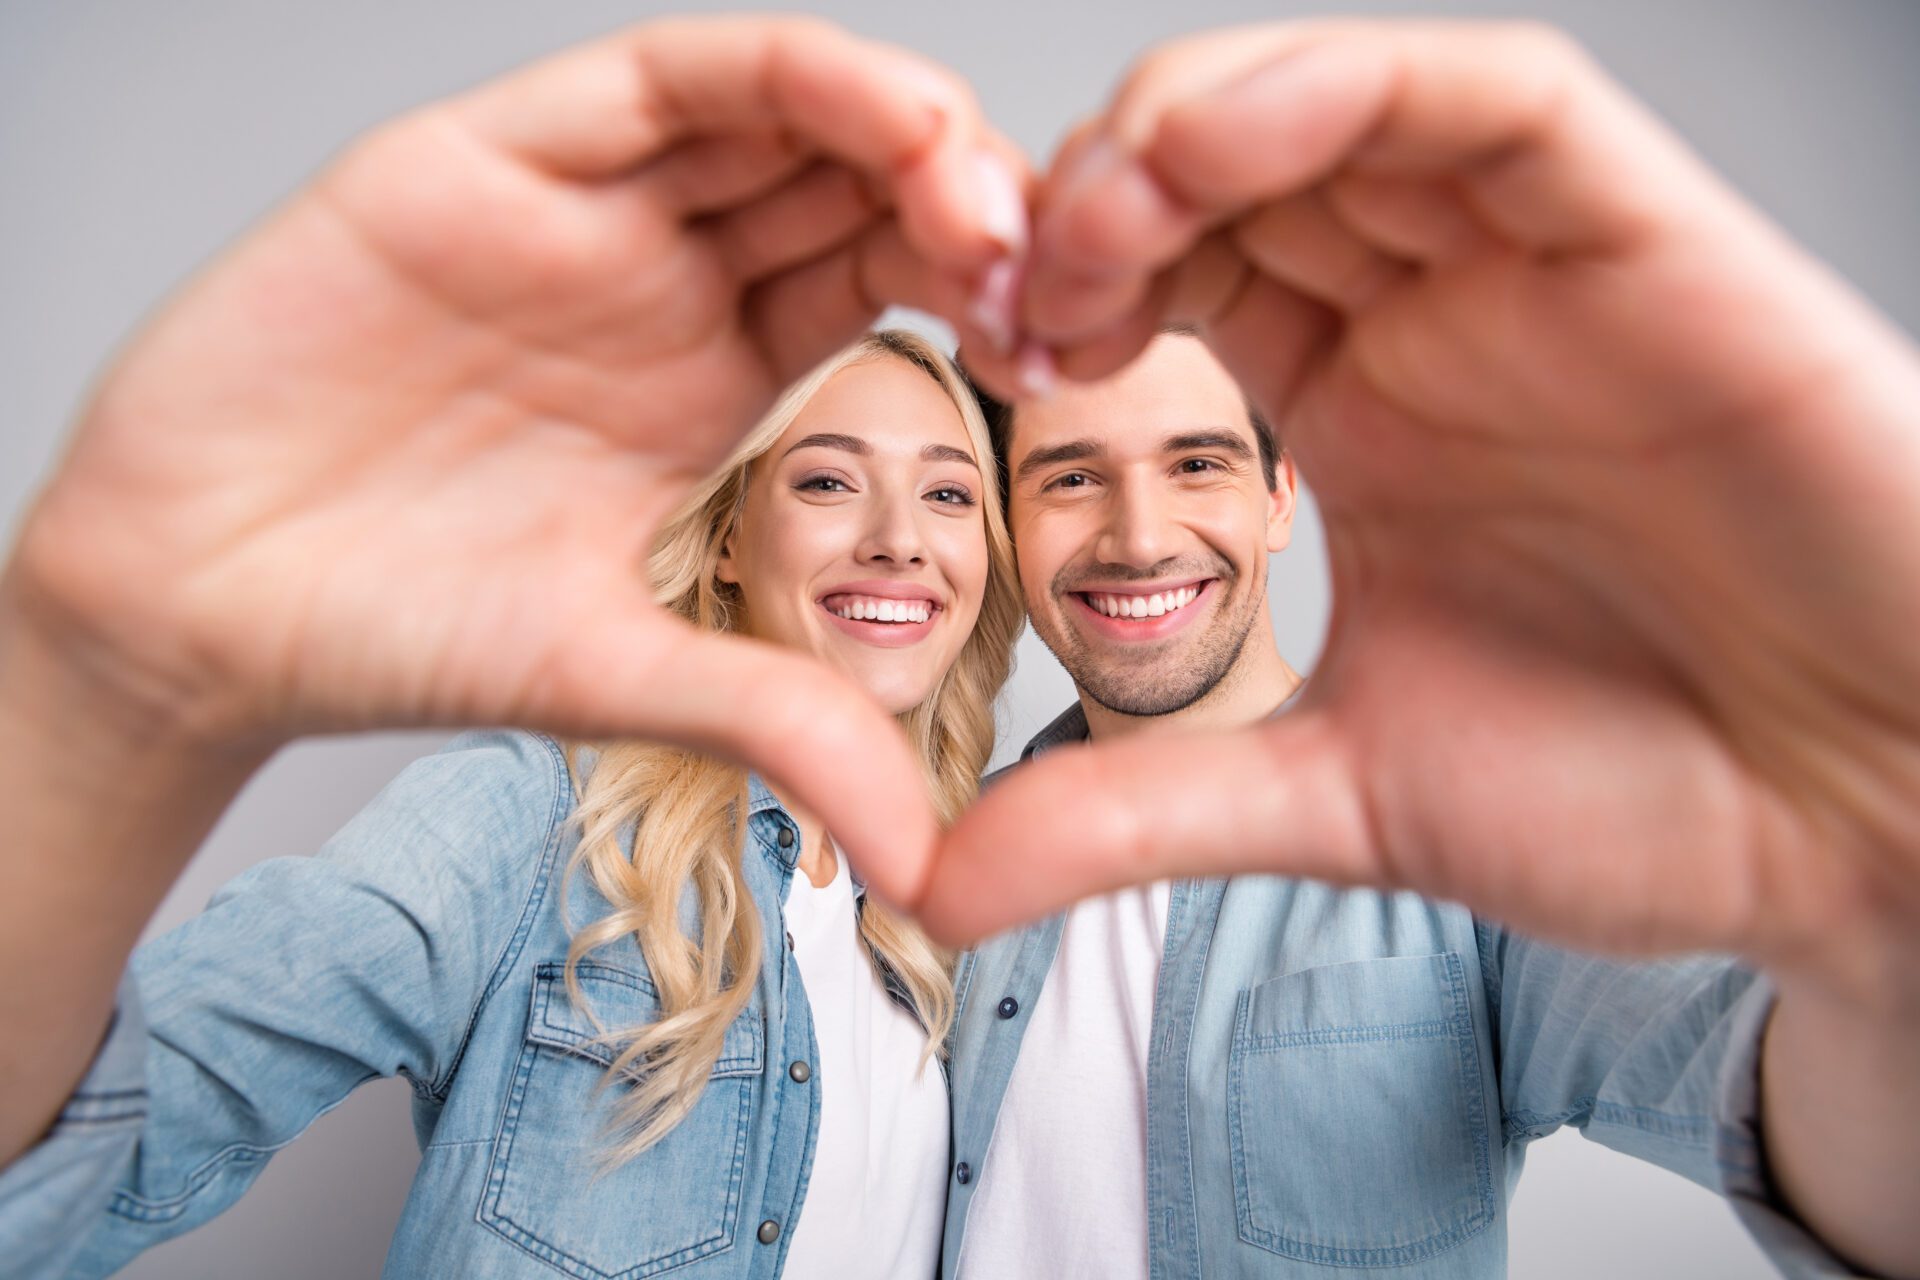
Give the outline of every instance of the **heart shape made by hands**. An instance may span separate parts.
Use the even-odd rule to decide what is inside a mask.
[[[1577,945],[1639,951],[1708,947],[1844,971],[1920,933],[1920,647],[1920,376],[1910,343],[1768,228],[1562,38],[1521,26],[1291,23],[1198,36],[1156,50],[1036,180],[950,72],[809,20],[740,18],[648,24],[381,128],[178,298],[110,372],[23,536],[0,611],[30,618],[45,652],[87,654],[171,762],[265,754],[296,733],[394,724],[525,723],[579,736],[638,734],[724,753],[763,769],[815,809],[886,893],[950,940],[972,938],[1130,880],[1257,871],[1421,891]],[[652,603],[634,570],[658,525],[788,382],[897,301],[952,317],[977,375],[1005,394],[1118,370],[1168,322],[1192,323],[1281,434],[1324,513],[1335,607],[1322,659],[1298,705],[1277,720],[1207,737],[1145,737],[1056,755],[1019,771],[940,835],[904,741],[851,684],[794,655],[684,627]]]

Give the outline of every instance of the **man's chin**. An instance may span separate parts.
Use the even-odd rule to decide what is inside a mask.
[[[1188,626],[1168,634],[1119,639],[1078,625],[1070,609],[1054,613],[1050,622],[1059,629],[1053,636],[1036,623],[1035,631],[1062,665],[1083,696],[1110,712],[1142,719],[1176,714],[1202,701],[1227,679],[1245,645],[1250,625],[1235,638],[1221,633],[1232,629],[1221,615],[1194,619],[1198,626]]]

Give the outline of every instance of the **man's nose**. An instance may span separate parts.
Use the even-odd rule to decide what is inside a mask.
[[[1168,504],[1152,485],[1135,482],[1119,482],[1111,490],[1096,552],[1099,562],[1146,569],[1171,557],[1176,551],[1177,534]]]

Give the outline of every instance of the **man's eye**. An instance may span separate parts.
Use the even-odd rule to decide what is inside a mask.
[[[1050,489],[1063,489],[1084,487],[1091,479],[1082,473],[1069,473],[1052,480],[1045,488]]]
[[[1201,474],[1219,469],[1212,459],[1200,458],[1190,458],[1181,460],[1179,467],[1184,474]]]

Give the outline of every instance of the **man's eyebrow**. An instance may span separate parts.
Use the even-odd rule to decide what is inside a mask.
[[[978,470],[978,464],[974,457],[966,451],[950,445],[934,443],[924,446],[920,452],[921,458],[926,461],[948,461],[968,465]]]
[[[1059,463],[1083,460],[1098,455],[1101,450],[1100,444],[1091,438],[1084,438],[1033,450],[1020,462],[1015,475],[1016,482],[1023,481],[1034,472]]]
[[[1243,460],[1250,460],[1254,455],[1253,449],[1248,442],[1235,432],[1214,430],[1202,430],[1177,434],[1166,438],[1163,444],[1163,453],[1177,453],[1208,449],[1216,449],[1230,453]]]
[[[813,433],[796,441],[783,452],[782,457],[804,447],[818,447],[836,449],[864,456],[872,453],[872,447],[861,438],[841,433]]]

